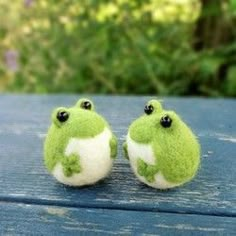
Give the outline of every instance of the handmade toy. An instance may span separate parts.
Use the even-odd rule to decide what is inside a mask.
[[[127,157],[134,172],[140,181],[154,188],[163,189],[172,188],[183,184],[191,180],[195,175],[198,169],[200,162],[200,146],[196,138],[189,127],[187,126],[175,112],[164,110],[160,102],[156,100],[152,100],[144,107],[145,114],[136,120],[130,125],[126,141],[123,146],[126,157]]]
[[[61,107],[54,110],[52,114],[52,124],[48,131],[44,147],[44,158],[45,164],[50,173],[60,182],[67,185],[76,186],[90,185],[106,177],[111,170],[114,158],[116,157],[117,149],[117,141],[104,118],[95,112],[95,108],[91,100],[85,99],[80,99],[74,107],[69,108]]]

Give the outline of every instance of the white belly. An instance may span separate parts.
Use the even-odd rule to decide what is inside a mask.
[[[110,142],[112,135],[111,131],[106,127],[103,132],[93,138],[82,139],[78,138],[70,138],[69,142],[65,151],[65,156],[68,156],[72,154],[77,154],[80,158],[81,172],[77,174],[74,174],[70,177],[66,177],[63,173],[63,169],[61,163],[58,163],[55,167],[53,171],[53,175],[58,181],[68,185],[75,186],[89,185],[94,183],[101,179],[105,178],[110,172],[112,167],[113,161],[111,157]]]
[[[139,175],[137,169],[137,159],[141,159],[145,162],[150,165],[152,165],[156,164],[156,159],[153,152],[151,145],[145,144],[141,144],[134,141],[130,138],[129,133],[127,136],[127,147],[129,158],[130,163],[133,170],[136,176],[137,176],[140,181],[152,187],[160,189],[166,189],[175,187],[181,184],[172,183],[166,180],[165,178],[160,171],[155,175],[154,180],[152,183],[148,182],[145,178],[145,177]]]

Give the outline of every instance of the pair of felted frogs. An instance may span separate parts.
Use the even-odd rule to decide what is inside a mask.
[[[78,186],[91,185],[104,178],[110,173],[114,160],[117,154],[117,140],[106,120],[100,115],[95,112],[95,107],[92,101],[85,99],[80,99],[74,107],[69,108],[61,107],[54,110],[52,114],[52,124],[48,131],[44,147],[44,158],[45,164],[50,173],[61,183],[72,186]],[[190,129],[175,112],[164,110],[160,102],[156,100],[150,100],[144,108],[145,113],[131,124],[128,130],[126,141],[123,145],[124,150],[124,154],[129,161],[133,171],[140,181],[154,188],[163,189],[169,189],[183,184],[191,180],[195,175],[198,169],[200,162],[200,146],[195,136]]]

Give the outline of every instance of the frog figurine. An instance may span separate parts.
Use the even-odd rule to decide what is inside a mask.
[[[147,103],[144,110],[146,114],[143,115],[132,123],[129,128],[125,143],[123,144],[125,155],[129,160],[133,171],[140,181],[154,188],[163,189],[169,189],[183,184],[191,180],[197,172],[200,162],[200,146],[197,139],[191,130],[174,111],[168,111],[163,109],[161,103],[157,100],[152,100]]]
[[[50,173],[61,183],[72,186],[78,186],[91,185],[104,178],[110,173],[113,163],[117,153],[117,140],[104,118],[95,112],[95,108],[93,102],[87,99],[80,99],[74,107],[69,108],[61,107],[54,110],[52,114],[52,124],[49,129],[46,138],[44,146],[44,159],[45,165]]]

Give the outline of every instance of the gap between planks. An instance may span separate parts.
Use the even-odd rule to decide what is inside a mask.
[[[89,209],[97,209],[116,210],[135,211],[139,212],[166,213],[184,215],[214,216],[219,217],[227,217],[232,218],[236,217],[236,214],[214,213],[205,213],[194,211],[176,211],[164,210],[162,209],[158,210],[154,209],[153,211],[147,208],[140,208],[142,207],[137,208],[130,206],[124,206],[120,207],[112,206],[93,205],[79,204],[67,204],[64,202],[54,202],[49,200],[41,199],[37,199],[18,198],[0,197],[0,204],[2,203],[6,203],[11,204],[9,203],[15,204],[13,203],[29,205],[46,206],[58,207],[75,208],[80,209],[78,208]]]

